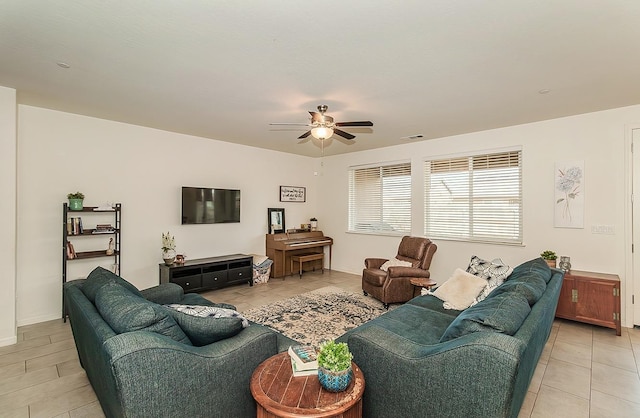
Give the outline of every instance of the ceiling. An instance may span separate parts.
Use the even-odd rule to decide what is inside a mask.
[[[246,0],[242,1],[168,0],[108,1],[100,0],[0,0],[0,85],[17,89],[19,103],[86,115],[241,144],[309,156],[322,154],[318,143],[297,144],[297,137],[307,130],[302,126],[270,126],[270,122],[308,123],[308,112],[325,103],[336,121],[371,120],[374,128],[344,128],[357,136],[349,145],[333,136],[323,153],[330,155],[407,143],[402,137],[421,134],[424,140],[630,105],[640,103],[640,0],[490,0],[352,1]]]

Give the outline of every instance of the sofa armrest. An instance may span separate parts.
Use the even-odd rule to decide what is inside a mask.
[[[376,258],[366,258],[364,262],[365,262],[365,268],[370,269],[379,269],[384,263],[388,261],[388,259]]]
[[[250,379],[255,368],[263,361],[277,353],[276,333],[266,327],[250,326],[235,336],[206,346],[196,347],[185,345],[158,334],[142,331],[120,334],[105,342],[104,347],[110,357],[111,370],[115,377],[123,410],[127,412],[127,416],[206,416],[210,417],[255,416],[256,407],[250,391]]]
[[[510,415],[511,404],[518,367],[525,344],[519,339],[499,333],[474,333],[443,343],[424,345],[416,343],[378,326],[374,325],[349,334],[346,340],[357,364],[361,368],[367,379],[367,389],[364,395],[363,413],[367,416],[376,417],[399,416],[415,416],[418,411],[424,416],[445,416],[454,417],[477,416],[506,417]],[[408,392],[422,387],[423,396],[397,397],[397,390]],[[394,372],[388,372],[391,364]]]
[[[141,291],[142,295],[149,301],[160,304],[165,304],[178,303],[183,299],[184,291],[182,287],[174,283],[164,283],[157,286],[142,290]]]
[[[415,278],[429,278],[431,273],[427,270],[411,267],[393,266],[388,268],[389,277],[392,278],[408,277]]]

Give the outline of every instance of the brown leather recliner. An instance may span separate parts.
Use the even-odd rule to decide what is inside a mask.
[[[362,275],[362,288],[365,295],[370,295],[383,302],[385,309],[392,303],[402,303],[414,298],[414,286],[409,282],[413,278],[430,278],[429,268],[432,258],[437,249],[436,245],[427,238],[404,236],[401,240],[396,258],[402,261],[412,262],[412,267],[396,266],[391,266],[385,272],[379,268],[389,260],[380,258],[365,258],[365,268]]]

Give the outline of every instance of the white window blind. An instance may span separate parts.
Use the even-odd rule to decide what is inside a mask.
[[[521,170],[521,150],[435,160],[425,161],[425,235],[430,238],[452,239],[515,244],[522,244],[522,193]]]
[[[410,162],[363,168],[350,168],[349,173],[349,232],[361,232],[399,234],[411,233],[411,167]]]

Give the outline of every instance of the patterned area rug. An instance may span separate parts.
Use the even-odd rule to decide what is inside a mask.
[[[261,307],[248,310],[242,313],[247,319],[272,328],[293,339],[303,344],[318,345],[323,341],[337,338],[345,332],[379,316],[386,312],[381,302],[369,297],[346,291],[336,287],[328,286],[314,291],[302,294]]]

